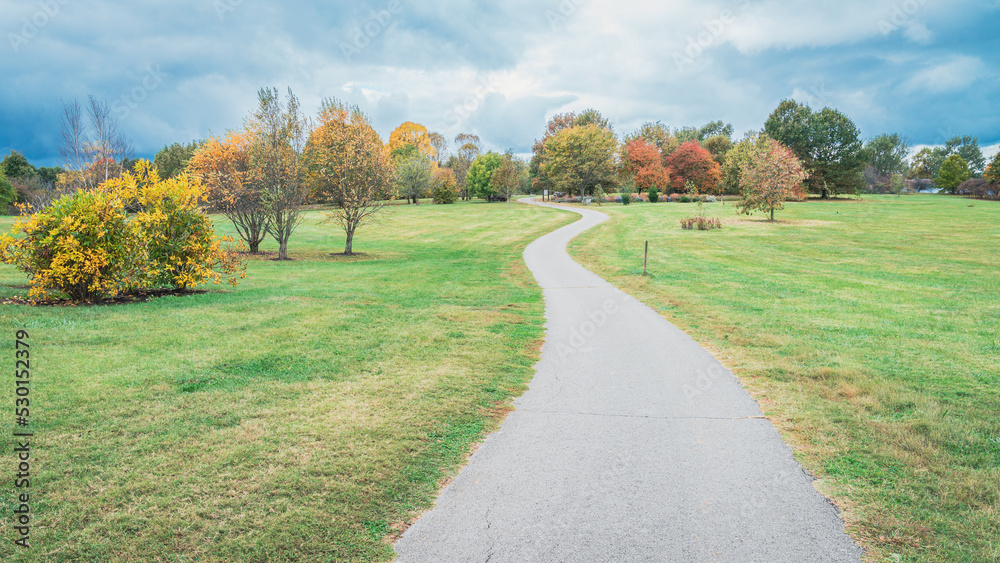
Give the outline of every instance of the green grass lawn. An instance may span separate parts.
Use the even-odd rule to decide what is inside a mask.
[[[393,558],[391,541],[400,524],[431,505],[441,483],[462,465],[473,444],[498,422],[533,374],[544,323],[541,293],[521,261],[522,248],[536,237],[574,220],[574,215],[520,205],[395,206],[381,225],[361,228],[354,249],[369,254],[361,259],[341,260],[328,254],[343,251],[343,234],[313,211],[290,242],[291,263],[255,259],[248,263],[248,277],[239,287],[209,286],[209,293],[114,306],[42,307],[0,305],[6,389],[0,402],[3,476],[0,561],[384,561]],[[14,547],[12,467],[14,331],[29,330],[32,356],[32,549]],[[11,266],[0,265],[0,298],[26,294],[26,277]],[[3,218],[0,229],[7,230],[13,219]],[[219,231],[232,232],[219,216]]]
[[[810,471],[822,480],[817,486],[843,509],[850,533],[868,550],[868,561],[1000,561],[1000,204],[941,196],[907,196],[793,203],[778,214],[779,224],[765,223],[763,215],[739,219],[731,205],[705,204],[705,214],[726,220],[722,231],[682,231],[678,220],[698,214],[696,204],[667,203],[602,206],[612,220],[573,241],[570,252],[586,266],[653,307],[716,353],[743,381]],[[650,240],[650,276],[641,277],[644,240]]]

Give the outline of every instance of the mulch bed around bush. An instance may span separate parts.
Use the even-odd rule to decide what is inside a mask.
[[[98,302],[82,302],[69,299],[57,299],[35,300],[17,297],[3,299],[0,304],[11,304],[50,307],[97,306],[106,306],[119,305],[143,302],[156,298],[173,295],[180,296],[198,295],[208,293],[204,290],[158,289],[147,289],[127,292]]]

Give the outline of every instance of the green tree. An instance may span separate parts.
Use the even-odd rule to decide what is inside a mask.
[[[448,158],[447,167],[453,170],[456,182],[460,190],[460,194],[463,199],[468,201],[471,197],[470,193],[466,184],[466,176],[472,163],[481,152],[482,147],[479,137],[473,134],[462,133],[455,136],[455,142],[458,146],[457,153]]]
[[[956,153],[949,156],[945,159],[935,180],[935,185],[951,193],[963,182],[971,177],[971,172],[968,165],[964,159]]]
[[[715,135],[705,139],[702,144],[711,154],[713,158],[720,166],[724,166],[726,156],[733,146],[730,136],[719,135]]]
[[[11,183],[2,171],[0,171],[0,214],[7,214],[9,207],[17,200],[17,193]]]
[[[890,180],[890,192],[900,197],[904,190],[906,185],[905,179],[903,175],[898,173],[893,175]]]
[[[34,166],[30,164],[26,157],[18,151],[11,151],[0,163],[0,170],[8,179],[15,178],[24,178],[35,174],[36,170]]]
[[[935,163],[937,157],[936,156],[933,149],[925,147],[919,151],[913,158],[907,174],[910,179],[928,179],[933,178],[936,174],[936,170],[940,168],[940,162]]]
[[[861,156],[862,144],[859,138],[859,132],[853,121],[839,111],[829,108],[814,112],[807,106],[791,100],[783,100],[770,116],[765,125],[765,132],[772,138],[782,143],[794,152],[809,174],[807,185],[812,192],[821,194],[823,198],[842,193],[854,193],[863,183],[863,171],[865,164]]]
[[[189,162],[194,154],[202,145],[204,141],[193,141],[187,145],[176,143],[163,147],[154,157],[154,164],[164,178],[171,178],[177,176],[185,171]]]
[[[701,141],[705,141],[714,136],[721,136],[730,140],[734,132],[734,128],[733,125],[720,120],[718,121],[710,122],[699,129],[698,138]]]
[[[39,178],[44,182],[55,185],[58,180],[59,175],[65,173],[65,169],[59,166],[53,167],[39,167],[37,171]]]
[[[617,149],[617,141],[612,131],[591,124],[564,129],[548,140],[545,147],[546,159],[542,167],[543,172],[550,178],[556,187],[569,193],[576,191],[582,196],[591,191],[598,185],[607,186],[615,184],[617,178],[615,156]]]
[[[866,164],[871,165],[879,176],[890,177],[895,174],[900,174],[906,171],[907,167],[906,157],[909,151],[909,143],[897,134],[882,134],[868,141],[864,146],[862,156]]]
[[[432,180],[432,168],[430,158],[422,154],[416,152],[409,157],[399,161],[396,167],[394,177],[399,193],[407,198],[407,203],[419,204],[419,197],[424,197],[431,188]]]
[[[495,193],[491,180],[495,170],[499,168],[502,164],[503,159],[500,154],[493,151],[477,156],[471,165],[466,176],[466,187],[471,197],[478,197],[486,199]]]
[[[491,187],[494,193],[503,196],[509,210],[510,200],[518,188],[519,182],[519,172],[516,159],[511,151],[507,151],[502,157],[500,166],[494,170],[490,180]]]
[[[939,147],[935,152],[940,161],[939,166],[943,163],[946,158],[954,154],[960,156],[966,162],[972,177],[981,177],[987,164],[984,156],[978,143],[978,138],[966,135],[967,136],[956,136],[948,140],[943,147]]]
[[[390,155],[394,163],[399,163],[408,160],[421,154],[416,145],[411,143],[405,143],[390,150]]]

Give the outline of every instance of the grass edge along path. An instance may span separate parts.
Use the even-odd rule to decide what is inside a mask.
[[[367,255],[349,261],[329,255],[343,250],[343,234],[312,211],[291,241],[291,263],[252,259],[247,279],[236,288],[209,285],[207,293],[115,306],[47,307],[0,305],[4,357],[13,357],[12,329],[26,327],[31,331],[33,380],[32,521],[31,549],[13,546],[11,459],[13,419],[0,419],[0,451],[4,451],[0,559],[7,561],[385,561],[393,559],[393,530],[431,506],[443,482],[463,466],[471,449],[498,425],[532,376],[544,328],[542,293],[523,264],[522,248],[539,236],[577,219],[576,215],[529,207],[469,203],[446,206],[399,206],[380,224],[363,229],[355,246]],[[0,298],[24,293],[24,275],[9,266],[0,266]],[[217,218],[217,228],[224,235],[230,228]]]
[[[668,203],[602,206],[612,219],[572,241],[569,252],[583,265],[649,305],[710,350],[737,375],[794,450],[797,459],[818,478],[817,487],[840,507],[849,532],[866,550],[866,561],[1000,561],[1000,370],[1000,204],[939,196],[906,196],[789,204],[776,224],[736,215],[732,206],[705,205],[705,215],[723,219],[722,231],[681,231],[679,220],[699,213],[697,205]],[[650,240],[650,276],[642,277],[643,241]]]

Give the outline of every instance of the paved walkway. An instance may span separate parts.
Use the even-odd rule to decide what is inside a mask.
[[[544,290],[548,331],[535,378],[500,430],[487,439],[457,478],[443,491],[434,508],[411,526],[397,544],[398,562],[621,562],[644,561],[695,562],[858,562],[862,552],[845,533],[836,509],[821,496],[753,399],[714,357],[651,309],[571,260],[565,246],[576,235],[608,218],[595,210],[572,209],[584,218],[533,242],[524,252],[525,261]]]

